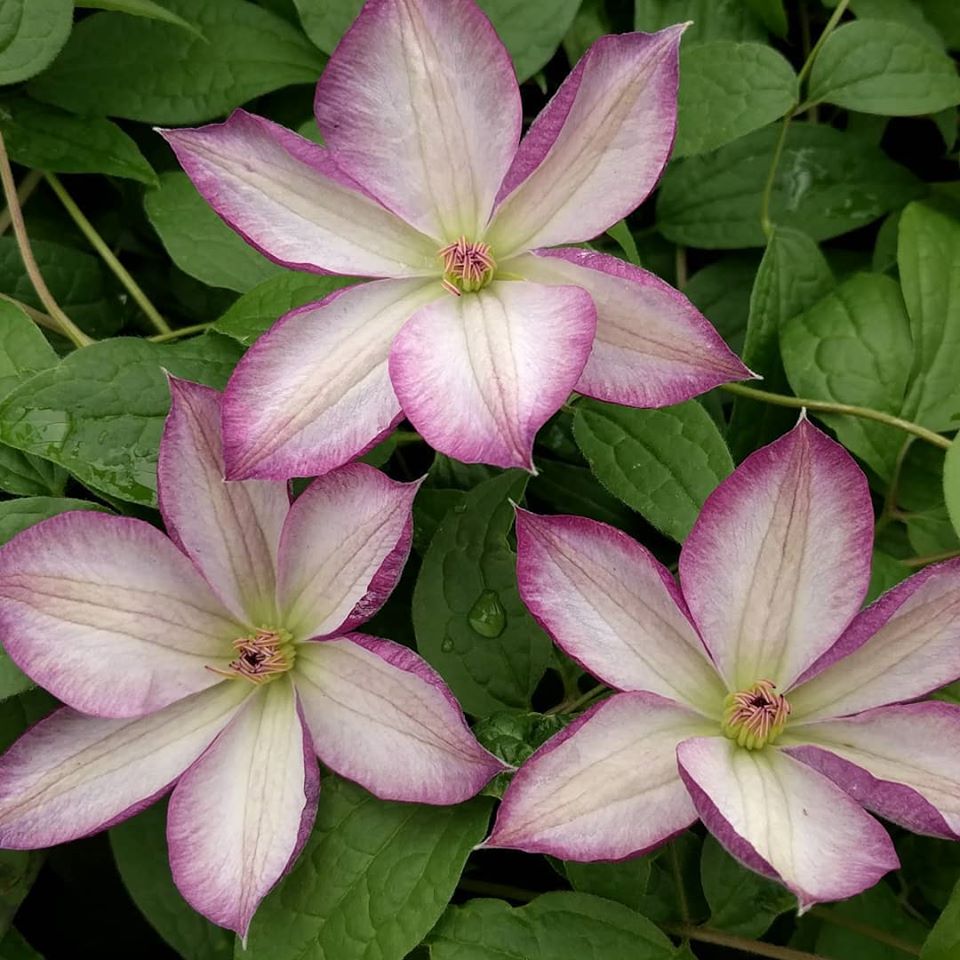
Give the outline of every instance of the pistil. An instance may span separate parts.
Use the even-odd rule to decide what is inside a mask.
[[[790,712],[790,705],[784,696],[775,693],[775,685],[769,680],[759,680],[746,690],[728,695],[724,702],[722,729],[723,733],[742,747],[752,750],[759,749],[775,740],[783,730]]]
[[[475,292],[486,286],[492,281],[496,267],[490,245],[482,242],[470,242],[462,235],[458,240],[442,248],[438,253],[444,264],[442,284],[447,291],[456,296],[460,296],[462,292]]]
[[[238,638],[232,642],[238,656],[228,664],[227,669],[208,667],[211,671],[232,679],[241,678],[255,684],[262,684],[291,669],[295,656],[295,650],[291,635],[288,631],[262,627],[251,636]]]

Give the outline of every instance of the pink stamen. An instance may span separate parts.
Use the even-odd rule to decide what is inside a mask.
[[[291,667],[291,661],[288,651],[290,639],[279,632],[263,628],[250,637],[239,638],[233,641],[233,646],[238,656],[224,669],[208,666],[211,671],[229,678],[241,677],[255,684],[259,684],[282,672],[286,672]]]
[[[461,292],[479,290],[490,281],[496,266],[489,244],[481,242],[474,243],[461,236],[458,240],[442,248],[438,253],[444,264],[443,287],[450,292],[458,296]]]
[[[777,736],[782,730],[790,713],[790,705],[785,697],[775,693],[775,684],[767,680],[760,680],[748,689],[731,695],[727,699],[724,712],[723,727],[725,733],[741,745],[752,749],[762,746]]]

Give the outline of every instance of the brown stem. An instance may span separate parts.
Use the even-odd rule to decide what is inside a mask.
[[[844,916],[831,909],[820,907],[815,907],[809,913],[825,922],[860,934],[879,943],[885,944],[906,954],[917,957],[921,956],[921,948],[886,931],[876,927]]]
[[[717,945],[726,946],[738,951],[775,960],[826,960],[824,956],[786,947],[767,943],[738,936],[714,929],[687,924],[664,924],[661,928],[675,936]]]

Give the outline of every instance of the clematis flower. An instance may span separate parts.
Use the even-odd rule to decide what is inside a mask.
[[[636,542],[611,526],[575,517],[543,517],[518,511],[518,568],[521,595],[531,612],[569,655],[619,692],[590,709],[545,745],[519,770],[505,796],[488,846],[547,853],[570,860],[617,860],[651,850],[699,818],[729,852],[746,866],[787,886],[797,897],[801,908],[858,894],[899,864],[887,832],[862,806],[915,832],[957,840],[960,829],[960,708],[940,702],[910,702],[960,676],[960,561],[947,562],[915,574],[858,614],[870,576],[873,515],[865,477],[846,452],[803,419],[792,432],[751,456],[711,495],[681,551],[679,589],[670,573]]]
[[[417,654],[397,644],[354,632],[387,598],[398,578],[411,542],[411,506],[417,484],[398,484],[367,465],[351,464],[313,483],[291,506],[284,485],[260,481],[223,483],[219,394],[205,387],[172,379],[173,406],[163,434],[158,472],[162,512],[172,540],[141,520],[84,512],[65,513],[26,530],[0,551],[0,636],[7,651],[24,672],[68,705],[29,729],[0,760],[0,847],[19,849],[43,848],[101,830],[143,809],[173,786],[166,832],[174,880],[197,911],[244,936],[258,903],[296,858],[314,822],[319,785],[316,757],[384,799],[454,804],[474,795],[503,766],[475,741],[458,706],[438,676]]]
[[[484,15],[471,0],[369,0],[331,57],[317,87],[315,106],[323,148],[265,119],[238,110],[225,123],[163,132],[198,190],[228,225],[269,258],[294,269],[378,279],[341,290],[284,316],[242,359],[224,393],[223,433],[229,478],[320,475],[365,451],[405,416],[434,448],[462,461],[531,468],[534,434],[574,391],[618,403],[647,408],[672,404],[750,373],[688,300],[655,276],[611,256],[563,246],[596,237],[631,211],[652,191],[668,159],[675,133],[679,41],[684,27],[603,37],[591,47],[520,142],[521,101],[510,57]]]

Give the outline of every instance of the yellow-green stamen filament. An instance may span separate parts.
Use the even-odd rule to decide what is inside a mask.
[[[232,679],[241,678],[255,684],[262,684],[291,669],[295,658],[295,649],[289,631],[262,627],[251,636],[238,638],[232,642],[237,657],[228,664],[226,669],[208,667],[211,671]]]
[[[496,268],[496,264],[491,252],[490,245],[482,242],[470,242],[464,237],[442,248],[437,254],[443,260],[444,270],[442,285],[447,291],[456,296],[464,292],[475,292],[486,286],[492,281]]]
[[[743,747],[752,750],[759,749],[775,740],[783,732],[791,708],[785,697],[775,693],[775,685],[767,680],[759,680],[746,690],[730,694],[725,698],[722,725],[723,734]]]

